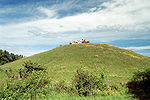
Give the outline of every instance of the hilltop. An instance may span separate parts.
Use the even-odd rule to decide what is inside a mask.
[[[56,81],[63,80],[65,80],[69,82],[76,70],[81,68],[95,73],[99,73],[104,71],[109,77],[110,82],[118,82],[118,83],[127,81],[132,77],[133,73],[142,68],[150,66],[150,58],[136,53],[130,50],[123,49],[107,44],[91,43],[89,44],[79,44],[67,45],[61,46],[45,52],[41,53],[28,57],[20,59],[11,63],[10,63],[0,66],[1,69],[9,69],[7,68],[16,69],[21,68],[22,64],[26,61],[30,60],[34,62],[36,62],[40,64],[43,64],[48,67],[48,71],[50,76]],[[5,75],[0,74],[3,76],[4,77]]]

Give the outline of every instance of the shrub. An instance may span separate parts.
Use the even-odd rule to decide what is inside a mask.
[[[6,99],[11,100],[11,99],[15,100],[22,99],[36,99],[38,97],[44,96],[48,93],[48,89],[50,85],[50,80],[47,74],[46,69],[44,70],[37,70],[35,69],[40,69],[44,67],[42,66],[41,68],[41,65],[33,63],[30,61],[23,63],[24,69],[19,70],[18,78],[10,77],[2,84],[0,84],[1,85],[0,92],[0,99]],[[32,64],[32,68],[31,66]]]
[[[55,84],[54,85],[54,90],[58,92],[66,92],[68,88],[66,85],[65,81],[64,80],[59,82]]]
[[[136,97],[141,98],[145,98],[150,97],[150,67],[148,68],[147,68],[144,70],[139,71],[135,73],[131,81],[127,83],[127,87],[129,88],[129,92],[133,93],[133,95],[134,93]]]
[[[94,92],[98,89],[101,90],[104,90],[106,87],[104,79],[104,75],[102,74],[97,76],[89,73],[90,72],[86,72],[82,70],[77,70],[77,71],[75,75],[73,80],[73,84],[78,93],[79,96],[86,96],[93,95],[97,92]]]
[[[31,62],[31,60],[30,60],[26,62],[24,62],[24,65],[23,63],[25,73],[32,73],[32,71],[38,71],[42,70],[42,71],[46,70],[46,66],[36,63]]]
[[[67,93],[71,95],[76,95],[77,93],[76,89],[72,86],[74,85],[67,84],[64,80],[56,83],[55,83],[53,87],[54,91],[58,92],[59,93]]]

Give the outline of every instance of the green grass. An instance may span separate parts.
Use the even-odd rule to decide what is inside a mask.
[[[118,93],[118,95],[108,96],[93,96],[85,97],[75,96],[71,96],[67,94],[64,94],[60,93],[62,94],[55,93],[50,94],[52,95],[46,96],[46,98],[39,98],[39,100],[136,100],[138,99],[132,97],[134,96],[130,94],[119,95]]]
[[[115,82],[124,82],[128,80],[132,77],[133,72],[135,72],[139,69],[150,66],[150,58],[136,53],[132,51],[123,49],[106,44],[99,44],[93,43],[91,44],[83,44],[67,45],[61,46],[49,51],[38,54],[25,58],[1,66],[2,69],[9,69],[7,68],[17,69],[21,67],[24,62],[28,60],[32,60],[34,62],[38,62],[39,64],[43,64],[48,67],[48,71],[53,80],[57,81],[64,80],[69,81],[74,74],[77,69],[82,68],[90,71],[99,73],[103,71],[104,71],[108,74],[110,81]]]
[[[140,69],[142,69],[146,67],[150,67],[150,58],[136,53],[130,50],[123,49],[113,46],[106,44],[91,43],[89,44],[82,44],[66,45],[58,47],[49,51],[48,51],[28,57],[0,66],[1,69],[5,70],[10,68],[14,70],[17,69],[21,68],[22,64],[26,61],[31,60],[32,62],[36,62],[40,64],[43,64],[48,67],[48,72],[54,83],[55,82],[56,82],[64,80],[68,83],[70,82],[72,76],[75,74],[76,70],[81,68],[89,71],[95,73],[105,72],[105,75],[108,75],[109,81],[110,83],[114,83],[118,85],[121,83],[127,82],[130,78],[132,78],[133,73]],[[125,95],[101,97],[80,97],[57,94],[58,95],[52,95],[48,97],[48,100],[85,100],[83,99],[90,100],[98,100],[102,99],[109,100],[131,100],[132,98]],[[7,76],[2,71],[0,75],[0,80],[4,79]]]

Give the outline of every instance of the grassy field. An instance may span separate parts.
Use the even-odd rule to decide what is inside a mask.
[[[71,77],[75,74],[76,70],[81,68],[88,71],[95,73],[99,73],[104,72],[108,77],[110,83],[113,83],[119,85],[120,83],[124,83],[126,82],[132,77],[133,73],[140,69],[142,69],[150,66],[150,58],[136,53],[130,50],[122,49],[111,45],[105,44],[92,43],[88,44],[82,44],[66,45],[58,47],[49,51],[38,54],[18,60],[1,66],[0,67],[3,71],[10,68],[14,70],[17,69],[21,68],[22,64],[26,61],[30,60],[34,62],[38,62],[39,64],[43,64],[48,67],[48,72],[54,82],[62,81],[63,79],[66,83],[70,83]],[[121,96],[113,96],[109,97],[87,97],[86,100],[99,100],[99,99],[116,100],[123,97]],[[59,96],[56,96],[56,100],[79,100],[84,100],[84,96],[83,98],[79,97],[72,97],[61,95]],[[1,72],[0,76],[0,80],[5,79],[5,74]],[[125,98],[125,96],[123,96],[124,100],[128,100],[132,98]],[[50,96],[48,100],[51,100],[52,96],[51,98]],[[60,99],[58,98],[60,97],[62,98]],[[61,97],[61,96],[63,96],[65,97]]]
[[[86,97],[74,96],[70,96],[66,94],[53,94],[51,95],[46,97],[46,99],[45,98],[41,98],[38,100],[43,100],[41,99],[45,100],[138,100],[135,98],[133,98],[133,95],[128,95],[130,94],[126,95],[128,94],[124,95],[120,95],[108,96],[96,96]]]
[[[71,77],[75,72],[78,68],[82,68],[88,70],[92,72],[98,73],[104,71],[109,75],[110,80],[117,82],[126,81],[132,76],[133,72],[135,72],[139,69],[150,66],[150,58],[136,53],[132,51],[123,49],[106,44],[77,44],[73,45],[69,45],[61,46],[49,51],[38,54],[12,62],[4,65],[0,67],[2,69],[7,69],[9,68],[16,69],[20,68],[25,61],[31,60],[34,62],[38,62],[39,64],[43,64],[48,67],[48,71],[49,73],[53,78],[53,79],[57,81],[61,79],[64,80],[69,81]]]

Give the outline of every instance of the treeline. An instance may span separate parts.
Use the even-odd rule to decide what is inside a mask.
[[[11,53],[7,52],[9,51],[3,50],[0,49],[0,65],[6,64],[7,63],[12,62],[16,60],[24,57],[23,55],[19,55]]]

